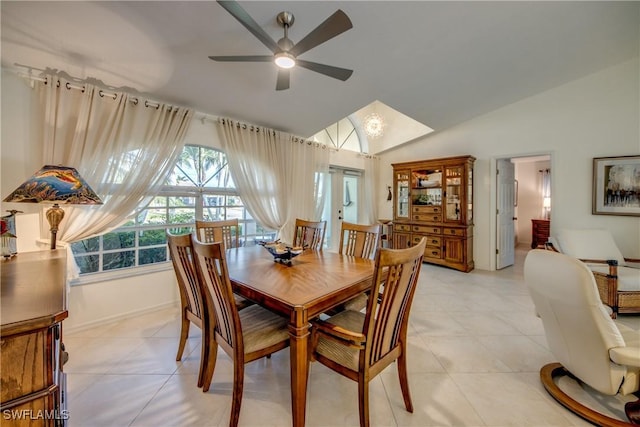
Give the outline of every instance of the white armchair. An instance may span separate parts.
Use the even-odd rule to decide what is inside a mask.
[[[615,323],[608,314],[600,300],[593,275],[585,264],[573,257],[546,250],[531,250],[526,257],[524,271],[525,281],[534,302],[536,310],[542,320],[549,349],[559,362],[545,365],[540,372],[541,381],[549,394],[568,409],[596,425],[609,426],[629,426],[626,422],[612,418],[596,411],[573,399],[557,386],[554,377],[570,374],[597,391],[610,396],[636,394],[640,388],[640,332]],[[634,424],[640,423],[640,400],[628,402],[625,406],[626,417]]]
[[[595,229],[562,229],[550,238],[553,249],[583,261],[590,269],[594,275],[602,302],[610,307],[613,312],[612,317],[616,318],[618,313],[640,313],[640,259],[625,258],[617,246],[609,230]]]

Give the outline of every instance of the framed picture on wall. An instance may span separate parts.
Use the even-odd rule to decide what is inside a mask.
[[[605,157],[593,159],[593,190],[592,213],[600,215],[619,215],[640,216],[640,155],[636,156]]]

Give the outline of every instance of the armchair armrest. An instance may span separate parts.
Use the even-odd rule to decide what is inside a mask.
[[[636,367],[640,367],[640,347],[632,346],[625,347],[614,347],[609,350],[610,359],[615,363],[622,365]]]
[[[636,258],[629,258],[625,257],[626,267],[635,268],[637,269],[640,268],[640,259]]]
[[[590,259],[580,258],[580,261],[587,263],[608,265],[612,266],[612,265],[616,266],[618,265],[617,260],[596,259]]]
[[[313,326],[316,330],[318,332],[328,336],[337,338],[343,341],[347,341],[356,345],[357,346],[361,346],[365,343],[366,339],[365,335],[359,332],[355,332],[344,328],[319,319],[312,321]]]
[[[608,276],[613,277],[617,277],[618,273],[618,261],[614,259],[603,260],[599,259],[579,259],[587,265],[592,264],[600,264],[604,266],[608,265],[609,269]],[[603,273],[593,273],[596,274],[605,274]]]
[[[553,242],[549,241],[548,241],[544,243],[544,247],[547,251],[548,250],[555,252],[561,252],[554,246]]]

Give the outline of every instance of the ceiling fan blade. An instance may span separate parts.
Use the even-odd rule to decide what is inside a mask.
[[[295,57],[313,48],[348,30],[353,27],[352,23],[347,15],[341,10],[337,10],[336,12],[319,25],[288,51]]]
[[[313,62],[297,59],[296,64],[302,67],[328,76],[340,80],[345,81],[353,74],[353,70],[346,69]]]
[[[289,89],[290,85],[290,70],[288,69],[279,69],[278,71],[277,78],[277,79],[276,91]]]
[[[223,1],[219,0],[218,3],[240,22],[247,29],[267,47],[274,53],[280,50],[277,44],[256,22],[236,1]]]
[[[209,56],[209,58],[215,61],[224,62],[273,62],[273,56],[267,55],[246,55],[242,56]]]

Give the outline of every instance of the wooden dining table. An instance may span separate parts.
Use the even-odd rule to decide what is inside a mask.
[[[273,261],[273,257],[262,246],[253,246],[230,249],[226,251],[230,279],[235,292],[289,319],[292,419],[294,427],[303,427],[305,422],[306,393],[309,367],[308,352],[308,344],[310,333],[310,320],[322,313],[358,295],[370,287],[375,265],[374,261],[326,251],[306,251],[293,259],[290,266]]]

